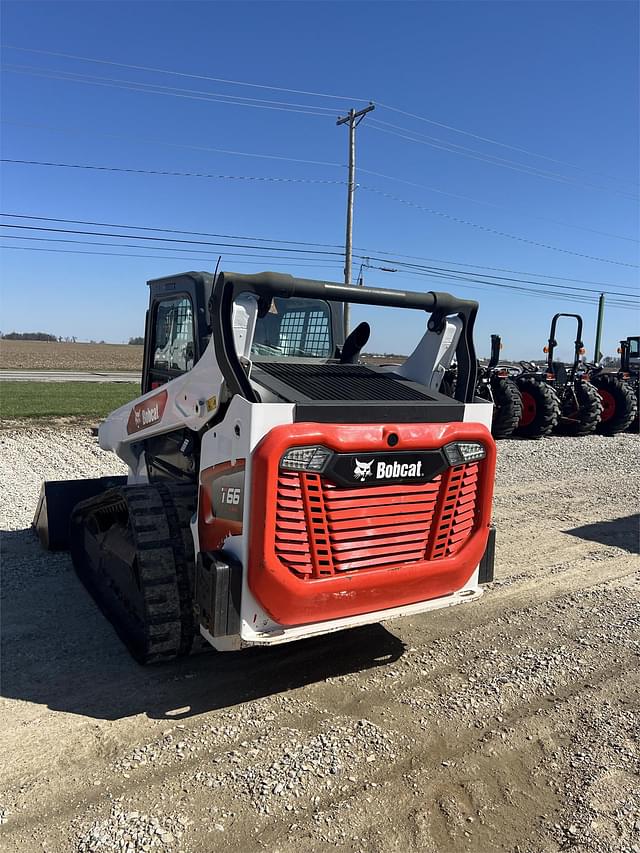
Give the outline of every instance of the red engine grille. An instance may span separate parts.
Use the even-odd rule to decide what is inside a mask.
[[[445,558],[458,552],[472,533],[475,525],[478,476],[478,463],[449,469],[428,483],[419,485],[373,486],[357,489],[346,489],[335,486],[317,474],[280,472],[278,478],[275,541],[276,554],[282,564],[297,576],[307,579],[324,577],[343,572]]]

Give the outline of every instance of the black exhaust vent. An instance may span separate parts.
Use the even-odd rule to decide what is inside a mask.
[[[256,362],[252,376],[257,382],[271,388],[286,399],[303,399],[319,401],[327,400],[360,401],[380,402],[385,401],[432,401],[436,395],[430,395],[426,388],[420,391],[420,386],[384,372],[379,372],[363,365],[341,364],[320,364],[273,362]],[[292,397],[285,392],[289,389],[297,393]],[[268,380],[272,376],[276,383]]]

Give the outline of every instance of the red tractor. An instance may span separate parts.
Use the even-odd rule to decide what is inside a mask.
[[[582,336],[583,322],[581,315],[557,313],[552,320],[548,343],[544,350],[547,355],[547,364],[546,381],[554,388],[560,403],[560,419],[558,425],[559,431],[578,436],[589,434],[595,432],[601,422],[603,407],[602,398],[595,386],[591,384],[589,373],[582,367],[581,358],[585,352]],[[577,325],[576,338],[574,342],[574,355],[572,363],[568,365],[554,360],[554,351],[557,346],[556,333],[557,321],[562,317],[575,318]]]

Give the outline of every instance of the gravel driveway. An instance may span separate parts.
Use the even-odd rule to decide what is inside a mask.
[[[640,853],[640,592],[638,548],[638,436],[500,442],[494,516],[498,531],[496,580],[479,602],[274,649],[207,655],[144,670],[132,662],[76,578],[67,555],[42,553],[29,527],[42,478],[97,476],[122,471],[116,458],[101,451],[85,428],[0,429],[2,508],[2,698],[0,702],[0,840],[5,851],[50,851],[230,853],[252,849],[284,853],[323,853],[327,851],[479,851],[622,851]]]

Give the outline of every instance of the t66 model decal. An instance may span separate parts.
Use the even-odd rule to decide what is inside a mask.
[[[225,539],[231,535],[241,535],[243,528],[244,484],[245,476],[245,459],[238,459],[235,464],[225,462],[203,470],[200,477],[199,531],[200,549],[204,551],[213,551],[222,548]]]

